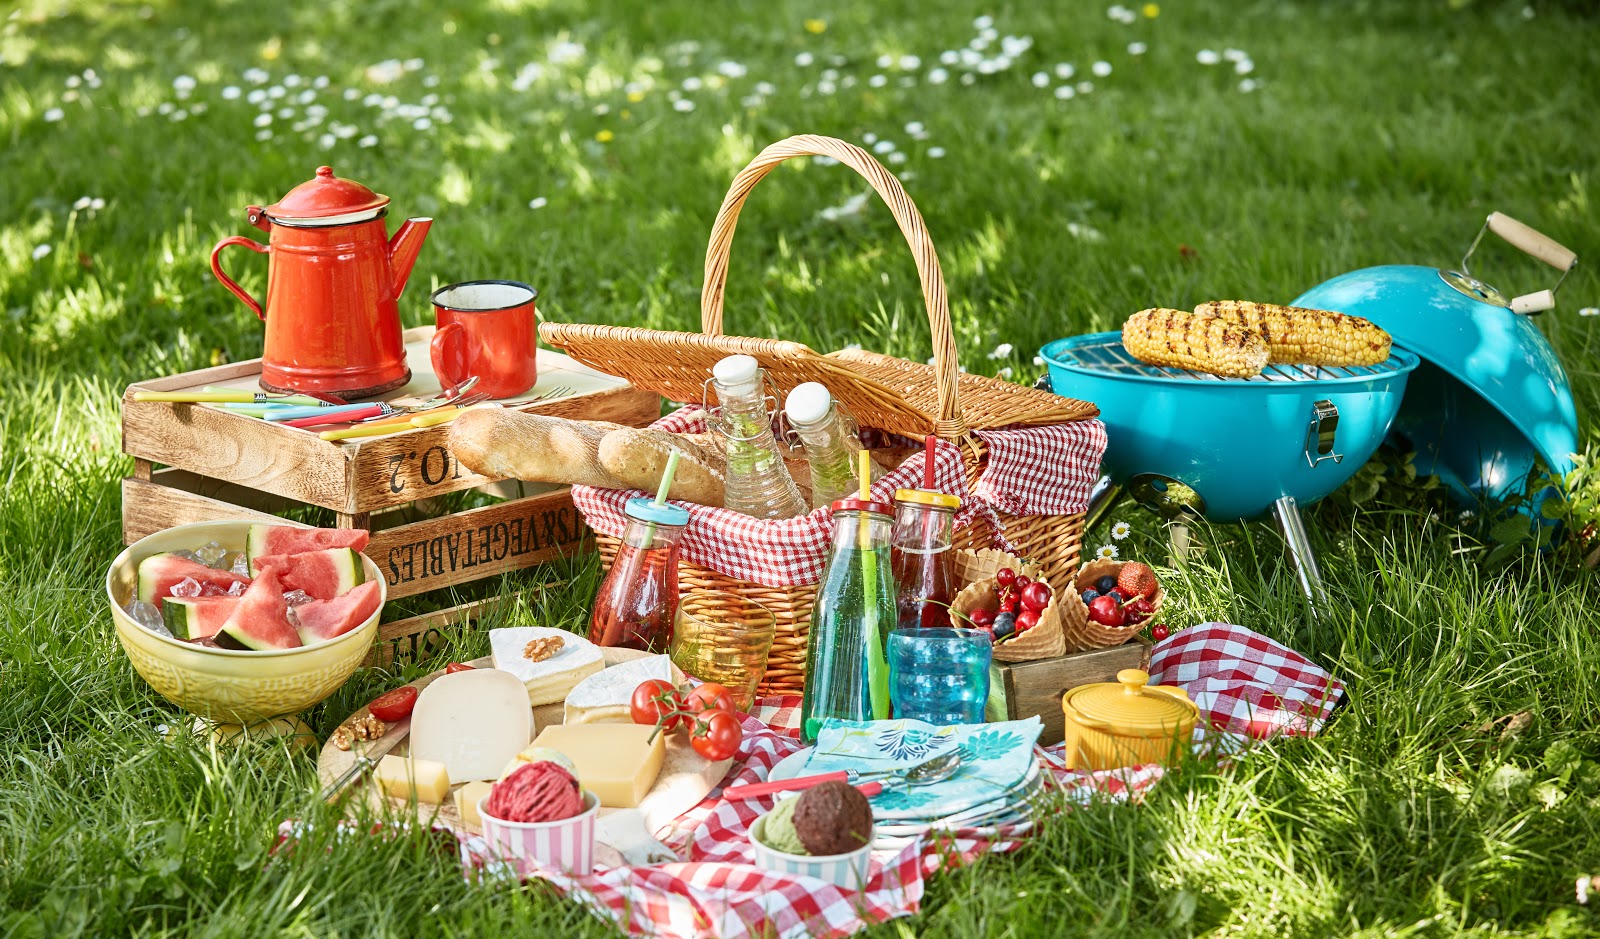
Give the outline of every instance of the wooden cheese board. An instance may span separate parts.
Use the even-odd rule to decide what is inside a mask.
[[[639,806],[648,830],[656,832],[699,803],[725,778],[733,760],[711,762],[696,754],[681,733],[668,736],[665,761],[655,784]],[[344,790],[340,797],[348,808],[364,804],[372,808],[403,813],[414,810],[419,821],[481,835],[478,825],[462,818],[451,797],[439,804],[413,803],[387,797],[370,773]],[[365,752],[408,755],[409,718],[389,725],[382,739],[356,742],[350,751],[341,750],[330,740],[324,743],[318,761],[319,785],[328,787],[352,769]],[[533,707],[534,737],[544,727],[564,723],[564,704],[556,703]],[[603,648],[605,668],[646,657],[645,653],[621,648]],[[442,668],[410,683],[420,691],[446,672]],[[486,656],[467,663],[479,668],[494,668],[492,657]],[[344,724],[369,715],[366,705],[345,718]],[[618,810],[601,808],[602,817]],[[452,795],[459,785],[451,786]]]

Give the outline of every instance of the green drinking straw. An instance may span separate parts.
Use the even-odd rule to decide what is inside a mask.
[[[671,449],[653,504],[659,506],[666,504],[668,495],[681,455],[679,450]],[[656,526],[654,522],[650,522],[647,526],[644,540],[646,549],[652,547]]]
[[[871,548],[870,523],[869,514],[864,505],[860,512],[858,543],[862,564],[863,631],[867,642],[867,675],[870,697],[868,703],[871,714],[869,719],[888,717],[887,712],[879,714],[873,700],[888,702],[888,677],[881,651],[884,641],[879,634],[876,573],[877,559]],[[858,451],[859,499],[864,503],[870,502],[871,458],[869,451],[863,449]]]

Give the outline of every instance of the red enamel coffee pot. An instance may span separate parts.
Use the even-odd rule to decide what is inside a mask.
[[[220,282],[267,323],[260,385],[269,391],[330,393],[349,398],[383,394],[410,381],[397,304],[433,220],[410,218],[389,239],[384,219],[390,199],[354,181],[335,177],[331,168],[323,165],[313,179],[296,187],[273,206],[247,206],[247,221],[270,234],[268,246],[240,235],[222,239],[211,252],[211,269]],[[231,244],[269,255],[268,286],[263,306],[222,271],[219,254]]]

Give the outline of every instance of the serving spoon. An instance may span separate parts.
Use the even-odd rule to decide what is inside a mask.
[[[960,769],[964,758],[961,749],[954,749],[907,768],[864,773],[853,770],[843,770],[783,780],[775,780],[732,787],[724,791],[723,796],[729,799],[748,799],[780,792],[801,790],[830,781],[839,781],[858,786],[866,796],[876,795],[887,786],[898,785],[917,786],[928,785],[948,779]]]

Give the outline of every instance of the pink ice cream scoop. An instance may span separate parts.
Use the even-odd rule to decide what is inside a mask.
[[[494,785],[484,808],[495,818],[518,823],[546,823],[571,818],[582,811],[583,799],[577,780],[568,770],[554,762],[540,761],[525,764]]]

